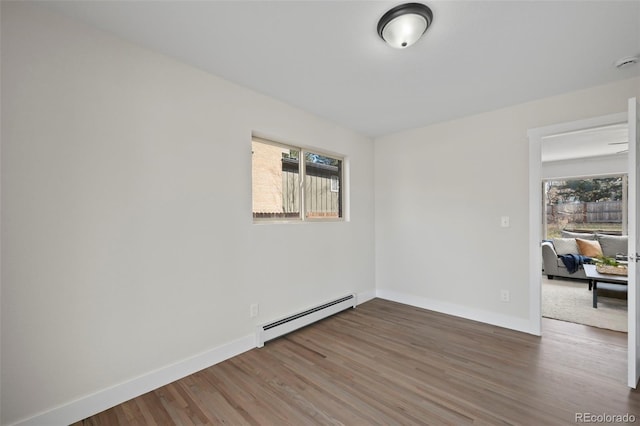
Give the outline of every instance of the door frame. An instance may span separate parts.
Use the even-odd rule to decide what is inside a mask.
[[[541,327],[542,320],[541,303],[542,261],[541,250],[542,228],[542,192],[541,188],[542,170],[542,139],[547,136],[562,133],[628,122],[628,112],[613,114],[529,129],[527,133],[529,141],[529,266],[529,319],[531,333],[539,336],[542,334]]]
[[[637,387],[640,374],[640,338],[638,334],[638,320],[640,301],[638,290],[638,284],[640,276],[640,265],[638,261],[639,241],[640,210],[638,204],[640,189],[640,178],[638,174],[640,158],[639,146],[640,138],[638,131],[640,120],[639,104],[637,98],[633,97],[628,100],[628,122],[629,146],[628,170],[629,178],[629,225],[628,229],[629,239],[629,247],[628,254],[629,258],[628,321],[628,341],[627,345],[628,361],[628,386],[633,389]]]

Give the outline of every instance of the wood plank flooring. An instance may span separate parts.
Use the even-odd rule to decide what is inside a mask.
[[[640,418],[640,393],[626,388],[626,334],[544,319],[542,338],[432,312],[380,299],[375,299],[361,305],[238,356],[86,419],[76,425],[404,425],[457,425],[470,424],[493,425],[552,425],[575,424],[576,413],[619,415],[630,413]]]

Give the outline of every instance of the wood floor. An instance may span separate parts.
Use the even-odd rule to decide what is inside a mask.
[[[640,393],[626,388],[626,334],[551,320],[543,320],[543,338],[537,337],[378,299],[361,305],[238,356],[122,404],[76,424],[81,425],[195,425],[219,424],[240,425],[301,425],[324,424],[340,425],[483,424],[561,425],[576,423],[576,413],[619,415],[630,413],[640,418]]]

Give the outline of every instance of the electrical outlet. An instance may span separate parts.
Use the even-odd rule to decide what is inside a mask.
[[[509,302],[510,300],[510,294],[509,290],[502,289],[500,293],[500,301],[503,302]]]
[[[509,227],[510,225],[510,217],[508,216],[502,216],[501,219],[501,227]]]
[[[257,304],[251,304],[250,307],[250,318],[254,318],[258,316],[259,314],[259,305]]]

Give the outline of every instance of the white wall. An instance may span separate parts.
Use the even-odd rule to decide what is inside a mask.
[[[375,139],[376,249],[376,286],[378,295],[420,306],[530,332],[536,329],[529,321],[528,148],[527,130],[556,123],[571,121],[626,111],[628,97],[640,96],[640,79],[636,78],[511,107]],[[510,228],[500,227],[500,216],[510,216]],[[500,302],[502,289],[510,291],[511,302]]]
[[[82,401],[115,385],[112,401],[163,380],[162,371],[188,361],[206,362],[197,357],[229,344],[244,351],[252,342],[255,325],[350,292],[374,294],[373,146],[370,139],[259,94],[33,6],[2,1],[2,403],[1,424],[9,424],[44,413],[33,422],[83,414]],[[289,142],[344,154],[350,162],[350,222],[290,225],[253,225],[251,214],[251,131]],[[249,319],[249,303],[260,303],[259,319]],[[104,401],[97,397],[90,402],[102,410]]]

